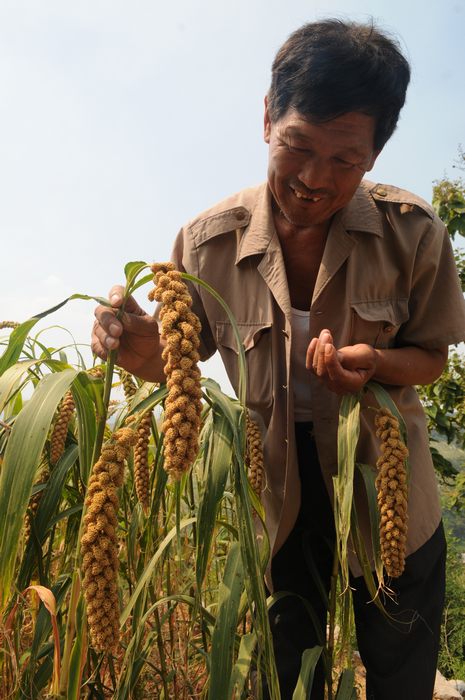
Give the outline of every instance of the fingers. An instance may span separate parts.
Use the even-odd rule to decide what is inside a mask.
[[[318,338],[314,337],[310,342],[310,343],[307,349],[306,358],[306,369],[311,370],[313,366],[313,360],[315,352],[318,342]]]
[[[120,343],[119,339],[123,332],[123,323],[115,316],[123,303],[124,297],[124,287],[120,285],[116,285],[111,288],[108,296],[113,308],[101,305],[97,306],[94,310],[95,320],[92,331],[91,348],[95,354],[103,359],[107,358],[108,351],[117,349]],[[137,303],[131,297],[126,300],[125,309],[127,308],[136,310],[140,313],[142,311]]]
[[[344,375],[344,370],[339,360],[337,351],[333,344],[327,344],[325,348],[325,357],[324,355],[325,366],[328,375],[331,380],[336,380]]]
[[[124,296],[124,287],[120,285],[114,285],[109,292],[108,298],[110,302],[113,307],[118,308],[122,305]]]
[[[326,373],[325,358],[326,347],[328,344],[332,345],[333,341],[331,333],[328,329],[323,329],[320,333],[319,337],[311,340],[307,350],[306,359],[306,367],[314,372],[318,376],[322,376]]]
[[[120,323],[117,327],[115,315],[112,316],[114,323],[108,321],[107,317],[103,318],[112,330],[107,332],[107,331],[103,325],[96,319],[93,324],[91,343],[91,348],[94,353],[102,359],[107,359],[108,351],[116,349],[119,345],[118,337],[122,332],[122,327]],[[95,313],[97,316],[98,309],[96,309]]]
[[[154,342],[159,338],[157,321],[143,310],[132,296],[124,300],[124,287],[116,285],[109,291],[109,298],[112,308],[101,305],[97,306],[94,313],[96,319],[93,326],[91,344],[92,351],[102,359],[106,359],[109,351],[118,350],[118,356],[121,361],[127,359],[129,348],[133,349],[129,352],[135,352],[136,345],[141,353],[141,343],[144,344],[146,338]]]

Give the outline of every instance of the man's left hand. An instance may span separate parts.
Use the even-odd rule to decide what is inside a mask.
[[[318,338],[313,338],[308,346],[306,358],[306,366],[320,378],[330,390],[338,394],[354,393],[360,390],[370,379],[376,371],[377,357],[375,349],[367,344],[358,344],[341,348],[337,350],[334,345],[332,336],[329,330],[324,329]]]

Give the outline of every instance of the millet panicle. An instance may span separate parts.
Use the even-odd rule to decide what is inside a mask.
[[[248,469],[249,480],[253,490],[259,498],[263,487],[264,466],[262,442],[261,434],[258,425],[254,420],[250,418],[248,411],[246,417],[246,462]]]
[[[165,403],[165,414],[162,428],[164,435],[164,460],[165,468],[173,479],[178,480],[191,466],[197,456],[202,407],[201,400],[200,371],[198,367],[201,324],[197,316],[191,311],[192,299],[179,271],[175,270],[173,263],[155,264],[151,268],[154,275],[155,289],[149,293],[149,299],[161,302],[160,318],[161,322],[161,334],[165,341],[162,357],[165,362],[164,370],[167,380],[168,394]]]
[[[134,381],[132,375],[127,371],[121,368],[119,371],[121,381],[123,388],[124,394],[127,401],[129,401],[136,392],[137,390],[137,386]]]
[[[148,447],[151,433],[152,417],[152,411],[150,410],[142,415],[137,428],[137,441],[134,447],[134,478],[137,497],[143,508],[146,514],[149,508],[149,484]]]
[[[376,479],[377,497],[380,516],[380,534],[381,556],[388,577],[397,578],[402,574],[405,566],[408,515],[407,511],[408,501],[408,489],[406,463],[408,455],[408,450],[402,438],[398,419],[386,408],[382,408],[377,411],[375,419],[376,434],[381,440],[381,455],[377,461],[378,473]]]
[[[92,647],[97,651],[113,653],[119,642],[118,559],[117,518],[119,504],[118,497],[118,488],[123,484],[125,460],[137,440],[137,433],[132,427],[123,427],[116,431],[109,442],[103,445],[100,457],[93,467],[89,482],[85,503],[86,511],[81,542],[83,580],[82,584],[86,603],[86,609]]]
[[[50,440],[50,460],[52,464],[56,464],[62,455],[64,450],[68,428],[71,418],[75,409],[75,403],[71,392],[69,389],[64,396],[60,406]]]

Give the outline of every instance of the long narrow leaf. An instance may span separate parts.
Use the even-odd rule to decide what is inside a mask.
[[[73,385],[73,395],[76,407],[78,445],[79,451],[79,466],[82,483],[87,484],[92,464],[93,449],[96,438],[96,412],[92,398],[89,383],[90,380],[86,374],[82,374]]]
[[[255,649],[257,640],[255,632],[252,632],[242,635],[237,660],[232,671],[228,698],[240,698],[244,690],[247,677],[250,671],[254,649]]]
[[[52,472],[44,490],[36,513],[34,517],[34,533],[41,546],[44,543],[50,530],[56,522],[56,511],[62,496],[62,489],[69,471],[76,460],[78,455],[78,449],[76,445],[72,445],[66,451]],[[17,586],[21,590],[27,586],[34,570],[35,550],[31,541],[26,548],[17,582]]]
[[[144,570],[137,583],[137,585],[129,601],[121,615],[120,620],[121,628],[125,624],[141,592],[150,580],[154,572],[155,566],[171,542],[176,536],[177,532],[176,527],[173,527],[163,540]],[[196,517],[183,519],[180,524],[180,530],[191,525],[196,521]]]
[[[302,655],[301,667],[297,683],[291,700],[303,700],[310,699],[315,669],[321,654],[323,647],[321,646],[317,646],[310,649],[305,650]]]
[[[48,375],[40,381],[33,395],[17,418],[11,431],[0,476],[0,580],[2,584],[0,610],[4,608],[10,594],[16,556],[19,544],[19,538],[32,488],[33,481],[40,458],[57,405],[76,376],[77,370],[69,369],[62,372]]]
[[[231,463],[232,453],[232,439],[229,425],[224,415],[218,415],[214,410],[211,414],[213,425],[210,449],[208,456],[208,462],[206,482],[199,508],[198,514],[196,568],[197,589],[200,591],[206,572],[219,504],[223,495]]]
[[[16,363],[20,356],[26,339],[31,328],[41,319],[54,312],[59,309],[71,300],[77,299],[86,300],[93,300],[103,305],[111,306],[108,300],[98,296],[92,296],[81,294],[73,294],[58,304],[38,314],[24,322],[13,331],[10,336],[8,346],[5,352],[0,359],[0,376],[12,365]]]
[[[344,669],[340,677],[336,696],[336,700],[356,700],[357,695],[354,683],[355,679],[355,674],[353,669]]]
[[[67,689],[67,700],[78,700],[81,696],[81,687],[82,673],[85,659],[85,655],[87,648],[87,622],[84,610],[84,599],[81,597],[78,603],[76,619],[77,623],[76,636],[71,655],[69,670],[69,675]]]
[[[353,499],[353,484],[355,464],[355,455],[360,429],[359,419],[360,409],[360,402],[358,394],[348,394],[342,397],[339,414],[338,437],[338,476],[333,478],[335,489],[334,495],[335,501],[335,523],[340,566],[344,590],[349,588],[349,573],[347,549],[350,530],[351,514]]]
[[[209,694],[210,700],[230,700],[229,692],[233,662],[234,649],[240,599],[244,583],[244,572],[239,543],[235,542],[231,545],[226,564],[223,581],[220,585],[218,595],[218,613],[212,639],[211,657],[210,668],[211,668]]]
[[[35,364],[36,364],[36,360],[29,360],[17,363],[7,369],[0,378],[0,414],[2,413],[7,403],[8,402],[20,383],[22,378],[29,368]]]
[[[377,492],[375,484],[376,474],[373,468],[369,465],[357,463],[357,467],[363,476],[368,505],[370,522],[371,540],[374,565],[378,580],[381,583],[383,579],[383,566],[381,556],[379,523],[379,512],[377,500]]]

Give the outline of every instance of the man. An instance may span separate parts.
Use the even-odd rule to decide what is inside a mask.
[[[292,698],[303,650],[318,643],[325,631],[326,605],[320,583],[328,590],[333,553],[332,478],[337,468],[337,422],[340,394],[359,391],[371,378],[385,385],[407,422],[411,469],[406,572],[391,585],[397,593],[397,610],[416,610],[417,617],[408,633],[387,623],[369,599],[357,561],[352,566],[358,645],[367,670],[367,699],[430,700],[433,690],[444,589],[445,542],[424,416],[413,385],[433,382],[441,373],[446,361],[448,345],[465,339],[465,310],[447,234],[428,204],[409,193],[363,180],[396,127],[410,77],[409,66],[395,42],[373,26],[330,20],[307,24],[290,36],[273,61],[271,88],[265,100],[264,136],[269,148],[268,183],[236,194],[195,218],[177,236],[173,256],[178,267],[207,281],[225,298],[235,314],[246,351],[248,376],[247,405],[263,431],[267,482],[262,495],[273,553],[269,587],[298,594],[281,598],[270,611],[282,698]],[[120,323],[104,306],[96,310],[92,348],[102,358],[109,349],[118,349],[118,363],[144,380],[163,381],[161,345],[155,322],[132,299]],[[202,291],[193,287],[194,308],[202,323],[202,360],[219,350],[233,386],[237,387],[237,355],[231,326],[218,304]],[[371,410],[362,409],[358,461],[375,465],[379,449]],[[358,512],[367,541],[369,528],[362,487],[357,483]],[[315,629],[299,596],[309,600],[320,626]],[[323,698],[323,674],[319,669],[312,698]],[[116,309],[121,303],[121,287],[113,288],[109,297]]]

